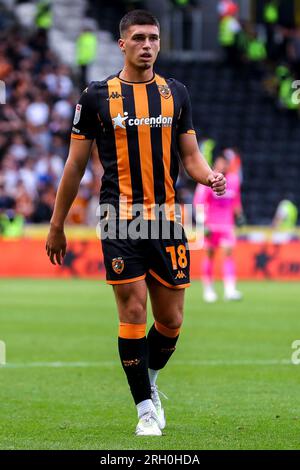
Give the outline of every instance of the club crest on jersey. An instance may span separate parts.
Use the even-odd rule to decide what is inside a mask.
[[[114,258],[112,261],[112,267],[115,273],[120,274],[121,274],[124,268],[124,261],[122,257],[117,257],[119,258]]]
[[[171,91],[168,85],[158,85],[157,84],[160,95],[164,98],[167,99],[171,96]]]
[[[79,122],[81,113],[82,106],[81,104],[77,104],[75,109],[75,113],[73,123],[75,125]]]

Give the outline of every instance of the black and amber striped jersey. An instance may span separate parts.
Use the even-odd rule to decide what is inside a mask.
[[[155,73],[151,81],[135,83],[126,82],[117,75],[112,76],[103,81],[92,82],[82,94],[76,107],[71,138],[80,139],[96,139],[99,156],[104,170],[99,203],[109,203],[117,207],[120,199],[126,200],[128,209],[127,216],[131,218],[131,208],[136,204],[142,204],[144,208],[144,216],[149,219],[153,217],[153,207],[159,205],[174,206],[176,199],[175,185],[179,169],[178,136],[182,133],[196,134],[193,127],[190,99],[186,87],[175,79],[165,79]]]

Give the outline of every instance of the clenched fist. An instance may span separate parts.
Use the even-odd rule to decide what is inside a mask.
[[[225,176],[221,173],[213,172],[207,177],[208,184],[217,195],[220,196],[224,195],[226,191],[226,180]]]

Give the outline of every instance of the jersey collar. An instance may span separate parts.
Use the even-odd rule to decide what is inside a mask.
[[[149,84],[155,81],[156,78],[156,74],[154,73],[152,78],[150,80],[139,82],[135,82],[127,81],[123,79],[121,79],[119,75],[120,75],[121,71],[117,74],[117,77],[122,83],[134,85],[139,84]]]

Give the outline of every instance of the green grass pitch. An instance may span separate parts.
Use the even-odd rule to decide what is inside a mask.
[[[160,376],[158,384],[169,398],[164,402],[168,423],[163,437],[135,438],[136,413],[118,357],[116,340],[118,324],[112,289],[102,281],[66,280],[1,280],[0,285],[0,340],[5,341],[7,350],[7,366],[0,368],[0,449],[103,449],[185,450],[218,449],[300,449],[300,399],[299,388],[300,366],[291,364],[292,342],[300,337],[300,310],[299,283],[253,282],[239,283],[245,299],[237,303],[226,303],[220,300],[215,305],[205,305],[202,300],[200,283],[195,282],[186,292],[185,323],[176,353]]]

